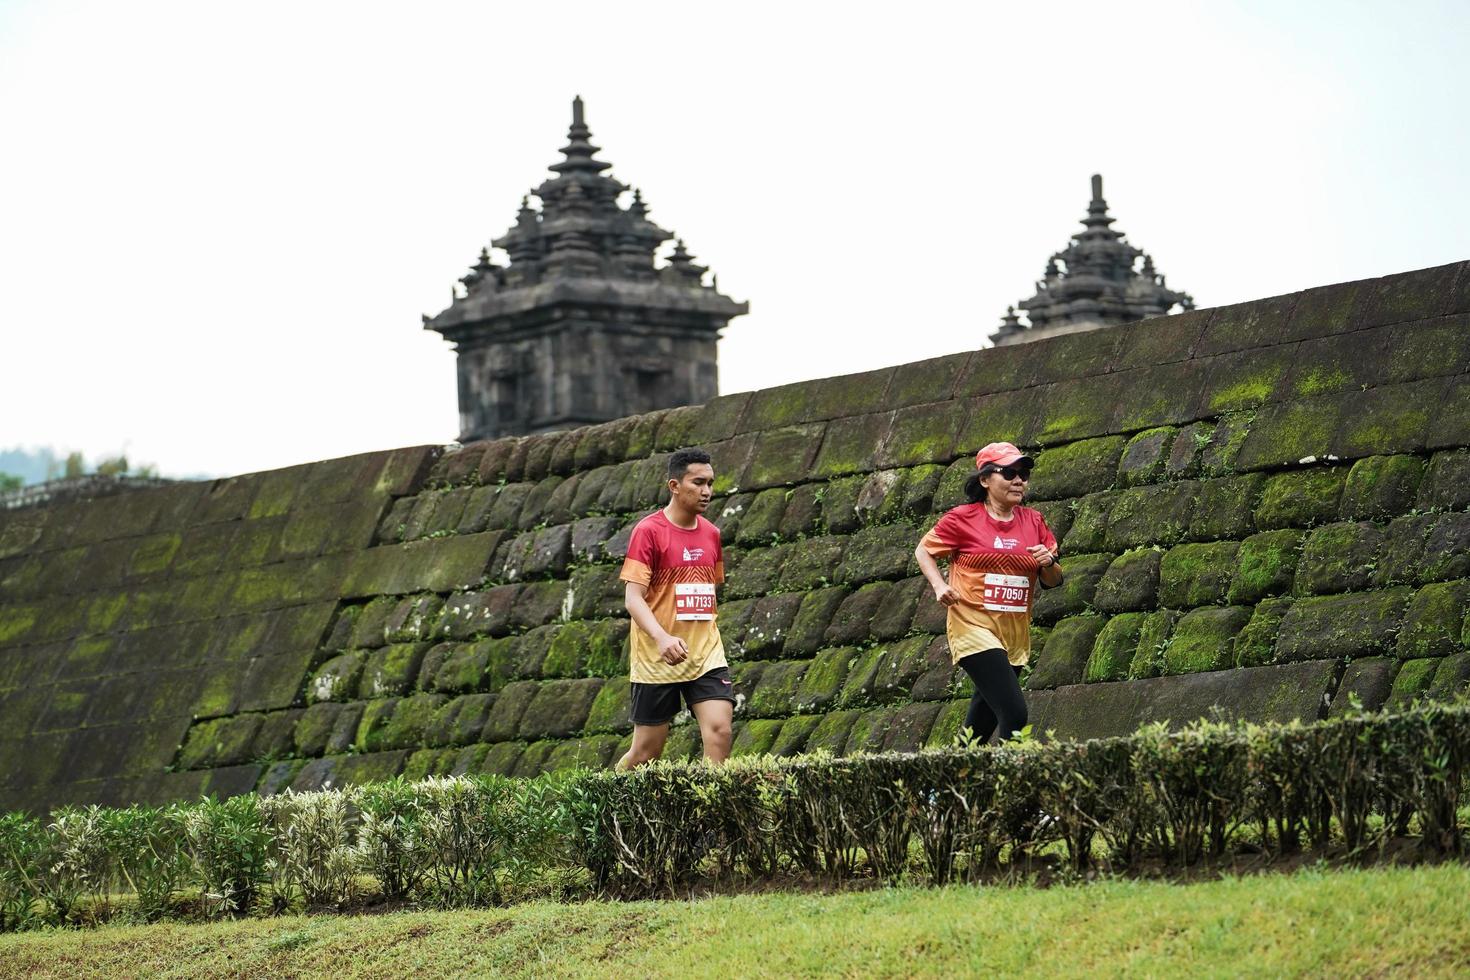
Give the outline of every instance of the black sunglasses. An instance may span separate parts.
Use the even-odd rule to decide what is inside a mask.
[[[1024,481],[1029,481],[1031,473],[1030,469],[1024,469],[1008,466],[1001,467],[993,466],[986,466],[986,476],[990,473],[999,473],[1005,479],[1009,481],[1017,479],[1018,477]]]

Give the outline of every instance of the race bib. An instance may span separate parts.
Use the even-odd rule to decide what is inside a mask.
[[[985,610],[997,612],[1027,613],[1029,606],[1030,578],[1025,576],[1018,576],[995,573],[986,573],[983,582],[982,605]]]
[[[679,621],[687,621],[714,620],[716,609],[715,584],[711,583],[691,583],[675,582],[674,586],[675,604],[675,619]]]

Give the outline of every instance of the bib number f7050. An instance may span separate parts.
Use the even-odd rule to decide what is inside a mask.
[[[1026,613],[1029,608],[1030,578],[1024,576],[1007,575],[996,573],[989,573],[984,576],[983,584],[982,605],[985,610],[998,612]]]

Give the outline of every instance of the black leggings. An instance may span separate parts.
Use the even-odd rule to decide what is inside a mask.
[[[1020,668],[1011,666],[1005,650],[997,648],[966,656],[958,662],[975,685],[965,724],[980,743],[987,742],[998,729],[1001,741],[1012,737],[1028,723],[1028,711],[1019,683]]]

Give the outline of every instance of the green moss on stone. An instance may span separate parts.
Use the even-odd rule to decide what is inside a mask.
[[[581,731],[585,725],[595,698],[605,682],[599,678],[549,681],[542,684],[520,718],[518,733],[521,738],[538,738],[542,737],[563,738]]]
[[[1236,637],[1234,647],[1235,665],[1242,668],[1268,665],[1276,660],[1275,649],[1281,624],[1292,603],[1292,599],[1265,599],[1255,605],[1250,619]]]
[[[837,647],[824,650],[816,656],[802,677],[793,708],[798,711],[824,711],[836,703],[844,691],[844,686],[853,667],[859,660],[858,650],[850,647]]]
[[[1421,510],[1460,510],[1470,507],[1470,449],[1456,449],[1436,452],[1430,460],[1417,494],[1416,505]]]
[[[430,645],[426,643],[394,644],[373,652],[364,663],[358,687],[359,696],[365,699],[408,693],[413,688],[423,657]]]
[[[1045,450],[1038,455],[1028,494],[1038,500],[1050,500],[1075,497],[1110,489],[1117,478],[1120,458],[1124,452],[1125,440],[1122,436],[1107,436],[1083,440]]]
[[[1140,612],[1130,612],[1115,616],[1108,620],[1096,639],[1084,673],[1084,681],[1089,682],[1124,680],[1137,651],[1139,635],[1147,615]]]
[[[1255,513],[1255,525],[1263,530],[1310,526],[1336,520],[1347,471],[1341,468],[1316,467],[1282,473],[1268,478]]]
[[[230,766],[250,761],[253,742],[262,724],[262,716],[258,714],[246,714],[196,723],[190,730],[186,741],[179,753],[177,766],[182,769],[197,769]]]
[[[585,730],[592,732],[605,732],[626,733],[632,730],[631,711],[631,685],[622,679],[614,679],[603,685],[599,691],[590,708]]]
[[[357,752],[373,752],[383,748],[381,741],[383,732],[390,723],[398,702],[398,698],[386,698],[365,703],[359,719],[353,744]]]
[[[1427,693],[1430,698],[1436,700],[1450,700],[1460,697],[1470,685],[1470,653],[1456,653],[1443,658],[1435,672]]]
[[[1183,616],[1176,624],[1164,655],[1164,674],[1183,674],[1222,669],[1233,665],[1233,644],[1237,635],[1251,618],[1252,609],[1241,607],[1195,609]]]
[[[1106,533],[1107,549],[1115,552],[1155,544],[1171,545],[1183,540],[1191,523],[1200,486],[1195,480],[1176,483],[1132,488],[1118,494],[1109,513]]]
[[[1239,453],[1237,465],[1244,469],[1252,470],[1296,464],[1309,457],[1321,458],[1333,452],[1341,452],[1336,436],[1346,419],[1361,412],[1362,407],[1357,400],[1345,395],[1327,395],[1300,401],[1267,405],[1260,412]]]
[[[747,713],[756,718],[780,717],[791,713],[794,709],[798,691],[808,665],[806,661],[772,663],[763,673],[745,706]]]
[[[1372,656],[1390,650],[1400,626],[1409,595],[1409,590],[1400,588],[1375,592],[1301,599],[1293,603],[1281,625],[1277,647],[1277,660],[1284,662],[1311,659]]]
[[[1041,655],[1032,659],[1033,667],[1026,682],[1027,689],[1042,689],[1074,684],[1081,682],[1096,640],[1106,621],[1102,616],[1080,616],[1064,620],[1056,626],[1048,637]]]
[[[1425,469],[1423,461],[1413,455],[1367,456],[1353,464],[1347,476],[1341,497],[1339,515],[1345,519],[1368,520],[1385,520],[1412,509]]]
[[[1304,595],[1356,591],[1367,587],[1373,581],[1377,558],[1384,541],[1384,532],[1373,524],[1344,522],[1316,528],[1306,536],[1295,580],[1294,592]]]
[[[825,714],[808,738],[805,750],[811,752],[822,750],[835,755],[841,754],[847,742],[849,734],[861,713],[857,710],[840,710]]]
[[[1128,441],[1118,465],[1118,480],[1125,487],[1157,482],[1164,476],[1166,466],[1177,430],[1169,425],[1146,430],[1135,435]]]
[[[942,512],[967,502],[963,488],[969,477],[976,472],[972,456],[963,456],[946,467],[935,490],[931,510],[935,512]]]
[[[744,722],[739,735],[732,743],[731,754],[738,756],[755,756],[769,754],[783,727],[783,721],[770,719],[754,719]]]
[[[516,681],[508,684],[500,691],[487,719],[482,737],[485,742],[503,742],[513,738],[526,708],[537,693],[538,685],[530,681]]]
[[[926,743],[927,748],[945,748],[953,746],[959,741],[969,707],[968,699],[943,703],[931,727]]]
[[[1396,655],[1402,659],[1449,656],[1460,651],[1462,624],[1470,607],[1470,582],[1462,581],[1429,584],[1415,593],[1405,614],[1403,627],[1397,638]]]
[[[826,425],[826,433],[810,475],[820,478],[828,478],[872,470],[875,451],[889,432],[894,412],[881,412],[868,415],[833,420]]]
[[[804,594],[794,620],[786,635],[784,648],[788,656],[792,655],[801,656],[814,653],[822,647],[829,623],[849,592],[840,586],[812,591]]]
[[[847,539],[835,536],[821,536],[796,543],[790,550],[780,572],[776,587],[783,591],[803,591],[828,585],[840,566]]]
[[[863,586],[845,598],[832,616],[825,634],[825,643],[841,645],[862,643],[869,637],[871,620],[888,606],[896,586],[889,582],[874,582]]]
[[[1265,482],[1265,476],[1261,474],[1248,474],[1243,476],[1200,481],[1198,498],[1189,527],[1189,536],[1192,540],[1205,541],[1228,539],[1238,540],[1255,530],[1253,513]]]
[[[1099,581],[1092,602],[1098,610],[1108,614],[1151,609],[1156,605],[1163,552],[1155,547],[1128,551],[1112,561]]]
[[[787,503],[787,491],[780,488],[772,488],[757,493],[740,520],[735,542],[743,546],[768,544],[778,537],[780,525]]]
[[[1129,667],[1129,679],[1139,679],[1160,676],[1163,672],[1166,652],[1175,626],[1182,614],[1173,610],[1160,610],[1148,614],[1140,629],[1139,640],[1133,661]]]
[[[1102,551],[1107,544],[1107,525],[1112,506],[1118,498],[1118,493],[1096,493],[1084,497],[1076,502],[1073,521],[1062,541],[1066,553],[1092,553]]]
[[[783,566],[795,545],[777,545],[771,547],[759,548],[743,553],[738,563],[732,570],[728,570],[724,596],[731,599],[741,599],[763,595],[775,590]]]
[[[1252,604],[1268,596],[1284,594],[1290,589],[1295,575],[1303,538],[1302,532],[1291,530],[1274,530],[1251,535],[1242,542],[1235,558],[1235,565],[1227,598],[1231,604]]]
[[[1226,597],[1234,570],[1239,544],[1233,541],[1220,541],[1210,543],[1181,545],[1169,550],[1163,557],[1160,570],[1159,602],[1167,608],[1186,609],[1223,602]]]
[[[1426,693],[1441,662],[1440,658],[1423,658],[1403,662],[1394,680],[1385,708],[1390,710],[1407,707]]]
[[[808,740],[822,720],[823,716],[817,715],[800,715],[789,718],[780,723],[780,731],[768,750],[771,754],[778,757],[788,757],[800,754],[806,750]]]
[[[843,557],[836,573],[837,580],[848,584],[859,584],[877,579],[899,578],[916,571],[913,554],[920,536],[915,529],[904,524],[864,528],[851,536],[843,553]]]
[[[307,685],[307,698],[309,702],[342,701],[349,699],[355,694],[367,655],[366,651],[350,651],[329,660],[319,668]]]
[[[1044,625],[1053,623],[1067,616],[1082,613],[1090,607],[1101,580],[1114,560],[1114,555],[1067,555],[1061,561],[1064,578],[1059,586],[1052,588],[1039,588],[1033,599],[1032,617],[1035,623]]]
[[[542,666],[542,675],[546,677],[568,678],[582,676],[585,670],[589,650],[590,628],[583,622],[573,622],[560,626],[554,633]]]

